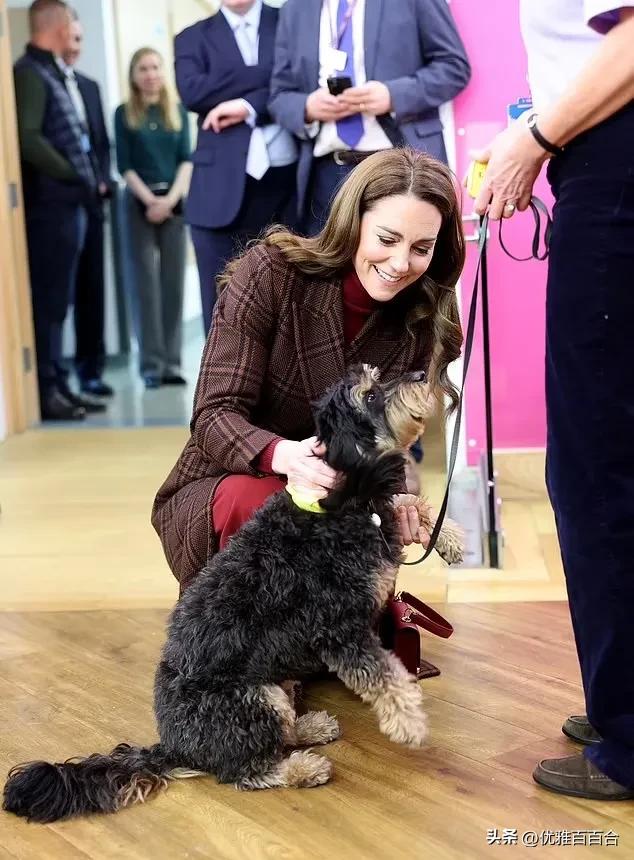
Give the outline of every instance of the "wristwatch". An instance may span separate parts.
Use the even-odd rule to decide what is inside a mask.
[[[538,129],[537,124],[537,114],[532,112],[527,121],[527,125],[532,135],[538,144],[545,150],[549,152],[553,155],[560,155],[564,152],[564,148],[556,145],[547,140]]]

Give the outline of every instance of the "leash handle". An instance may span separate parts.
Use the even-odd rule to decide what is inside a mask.
[[[552,227],[552,219],[546,206],[539,198],[532,196],[529,204],[534,220],[535,224],[531,246],[531,254],[525,257],[519,257],[510,252],[504,242],[502,232],[503,218],[499,220],[498,236],[500,245],[507,256],[518,262],[525,262],[534,259],[540,261],[544,260],[548,257]],[[541,223],[542,215],[545,222],[543,241],[543,251],[540,252],[540,243],[542,230]]]

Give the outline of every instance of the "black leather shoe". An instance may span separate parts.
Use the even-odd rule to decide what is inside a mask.
[[[156,389],[160,388],[162,384],[162,380],[160,376],[150,374],[146,374],[143,378],[146,389]]]
[[[179,374],[175,373],[165,373],[162,377],[162,382],[164,385],[185,386],[187,385],[187,380]]]
[[[81,391],[90,395],[98,397],[110,397],[114,395],[114,389],[99,378],[94,378],[81,381]]]
[[[41,417],[43,421],[75,421],[84,420],[86,413],[85,409],[72,403],[59,392],[55,390],[43,398],[41,404]]]
[[[600,743],[602,739],[598,732],[591,726],[586,715],[574,715],[567,718],[562,727],[562,732],[571,739],[584,745]]]
[[[561,794],[598,800],[629,800],[634,799],[634,791],[612,780],[581,754],[571,756],[541,761],[532,774],[536,782],[544,787]]]
[[[63,396],[74,406],[83,408],[88,413],[102,413],[106,411],[107,407],[106,403],[93,397],[76,394],[69,389],[64,389],[62,392]]]

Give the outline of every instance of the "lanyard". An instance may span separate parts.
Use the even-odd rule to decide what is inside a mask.
[[[356,4],[356,0],[348,0],[348,7],[341,25],[337,32],[335,28],[335,23],[332,17],[331,0],[324,0],[327,10],[329,22],[329,26],[331,41],[331,47],[338,50],[345,32],[351,21]]]

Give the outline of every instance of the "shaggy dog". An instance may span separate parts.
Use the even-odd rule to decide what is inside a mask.
[[[395,655],[382,647],[375,630],[378,616],[393,588],[403,549],[394,513],[394,498],[404,488],[404,450],[417,437],[431,406],[422,372],[381,385],[377,371],[364,364],[327,392],[316,407],[317,435],[326,447],[325,461],[342,475],[337,485],[321,503],[322,514],[297,506],[288,491],[277,493],[239,531],[224,550],[213,557],[174,608],[155,681],[155,710],[160,742],[150,747],[117,746],[110,755],[97,754],[61,763],[34,762],[13,767],[5,787],[3,808],[32,821],[47,822],[91,812],[112,812],[146,798],[172,778],[208,773],[243,790],[283,786],[306,787],[327,783],[333,767],[327,758],[298,748],[330,742],[339,736],[338,722],[323,711],[296,716],[288,680],[328,669],[375,711],[380,730],[397,743],[420,748],[428,734],[421,690]],[[448,525],[438,547],[451,562],[460,556],[458,536]],[[434,516],[424,501],[416,500],[425,526],[431,530]]]

